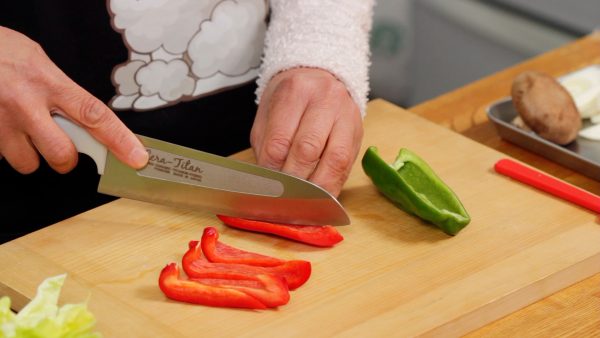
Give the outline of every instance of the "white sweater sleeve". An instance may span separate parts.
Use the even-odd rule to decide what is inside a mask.
[[[266,86],[273,76],[284,70],[297,67],[311,67],[325,69],[334,75],[345,84],[350,94],[360,109],[362,116],[365,116],[368,91],[368,70],[370,62],[369,43],[369,33],[371,28],[374,0],[271,0],[271,10],[269,27],[266,35],[263,60],[257,81],[258,87],[256,94],[258,103]]]

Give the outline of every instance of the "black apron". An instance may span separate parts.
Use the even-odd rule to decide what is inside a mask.
[[[110,78],[114,66],[127,60],[127,50],[122,41],[121,35],[112,29],[105,1],[48,0],[0,1],[0,25],[21,32],[40,44],[53,62],[77,83],[106,104],[116,94]],[[116,114],[135,133],[225,156],[249,148],[249,135],[256,111],[254,92],[257,86],[253,82],[192,101],[182,102],[175,105],[144,112],[120,111]],[[22,175],[11,168],[5,160],[0,160],[0,192],[3,196],[0,208],[0,243],[10,240],[108,202],[115,198],[96,192],[99,179],[94,162],[87,155],[80,155],[79,163],[73,171],[67,174],[59,174],[50,169],[42,157],[40,168],[32,174]]]

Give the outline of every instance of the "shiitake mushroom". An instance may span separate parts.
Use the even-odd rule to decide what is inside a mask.
[[[573,99],[564,87],[555,79],[547,74],[531,71],[527,71],[520,74],[514,79],[511,90],[512,101],[520,117],[527,127],[543,138],[560,145],[565,145],[575,140],[582,125],[581,118]]]

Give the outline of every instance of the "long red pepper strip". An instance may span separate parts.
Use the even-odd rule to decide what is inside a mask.
[[[219,241],[218,242],[219,234],[215,227],[206,227],[204,230],[201,241],[202,251],[206,257],[211,262],[244,264],[267,267],[270,266],[276,266],[284,264],[285,260],[250,252],[232,247]]]
[[[343,236],[333,227],[329,225],[322,226],[278,224],[268,222],[251,220],[221,215],[216,216],[225,224],[232,227],[251,231],[271,234],[308,244],[321,247],[331,247],[343,240]]]
[[[311,274],[311,265],[309,261],[295,260],[287,261],[279,266],[271,267],[263,267],[232,263],[216,263],[210,262],[202,255],[200,242],[196,241],[190,241],[189,245],[189,249],[184,255],[182,261],[183,269],[190,278],[197,279],[201,278],[232,279],[237,279],[242,280],[258,274],[272,274],[284,279],[290,290],[294,290],[304,284],[309,278]]]
[[[237,290],[233,287],[229,288],[224,288],[207,285],[192,281],[179,279],[179,270],[176,263],[169,263],[161,272],[159,279],[159,286],[162,291],[168,298],[179,301],[197,304],[220,307],[228,307],[258,309],[264,309],[268,307],[256,298],[242,291]]]
[[[190,281],[203,285],[207,285],[224,290],[232,289],[240,291],[257,299],[267,307],[276,307],[287,304],[290,298],[288,287],[284,280],[272,274],[258,274],[251,280],[214,279],[190,278]]]
[[[223,287],[226,286],[242,286],[254,288],[261,288],[262,284],[255,280],[248,280],[240,279],[234,280],[215,278],[189,278],[190,281],[195,281],[206,285],[219,286]]]

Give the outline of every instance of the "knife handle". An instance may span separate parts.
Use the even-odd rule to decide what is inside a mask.
[[[501,159],[494,166],[496,172],[507,176],[526,184],[583,207],[600,214],[600,196],[588,192],[542,172],[533,169],[509,159]]]
[[[61,115],[53,114],[52,117],[59,127],[70,137],[78,152],[89,155],[93,159],[97,166],[98,173],[102,175],[105,167],[107,154],[107,148],[94,138],[84,129],[70,120]]]

